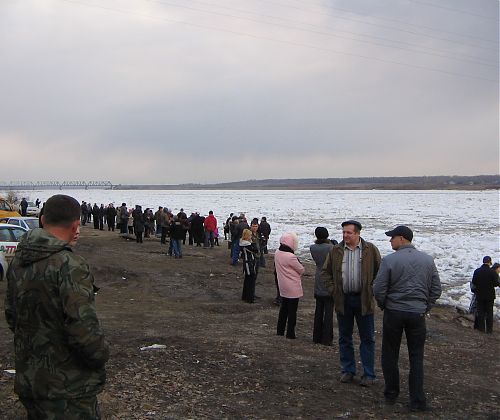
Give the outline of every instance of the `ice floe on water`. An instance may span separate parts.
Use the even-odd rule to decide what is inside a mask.
[[[331,238],[341,240],[341,221],[353,218],[363,223],[362,237],[378,246],[383,256],[392,252],[385,231],[399,224],[406,224],[414,230],[414,245],[434,257],[442,280],[443,294],[439,302],[464,309],[468,308],[471,296],[469,286],[473,270],[481,265],[483,255],[490,255],[494,261],[500,261],[499,226],[499,191],[354,191],[318,190],[311,191],[283,190],[181,190],[177,191],[161,190],[138,191],[132,190],[63,190],[62,192],[91,203],[120,205],[124,201],[129,207],[138,204],[155,209],[159,206],[166,206],[176,212],[182,207],[189,214],[194,210],[205,216],[212,209],[218,219],[221,234],[223,223],[230,213],[244,212],[249,220],[254,217],[266,216],[273,230],[269,245],[271,250],[278,248],[281,234],[294,230],[299,236],[299,256],[305,260],[310,259],[309,246],[314,240],[314,229],[318,226],[327,226]],[[53,194],[62,193],[58,190],[20,191],[19,195],[44,201]],[[494,309],[496,318],[500,317],[500,298]],[[497,297],[500,292],[497,287]]]

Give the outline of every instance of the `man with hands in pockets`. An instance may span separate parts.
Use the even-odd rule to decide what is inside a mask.
[[[424,348],[426,337],[426,328],[425,315],[441,294],[441,288],[440,279],[433,258],[425,253],[418,250],[412,245],[413,233],[411,229],[406,226],[397,226],[396,228],[385,233],[390,239],[392,248],[395,252],[383,258],[379,271],[374,281],[373,292],[378,305],[384,312],[383,322],[382,367],[385,383],[384,395],[387,404],[394,404],[399,394],[399,374],[398,361],[402,334],[404,329],[406,336],[410,366],[409,379],[409,388],[410,400],[409,407],[411,411],[424,411],[429,409],[423,387],[424,376],[423,367]]]

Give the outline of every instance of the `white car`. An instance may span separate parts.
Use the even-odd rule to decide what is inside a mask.
[[[5,223],[13,225],[20,226],[26,229],[27,230],[29,230],[40,227],[39,223],[39,219],[35,217],[11,217],[7,218],[2,218],[0,219],[0,223]]]
[[[20,226],[13,225],[9,224],[0,224],[0,250],[4,255],[8,263],[12,259],[17,248],[17,246],[22,237],[27,231],[26,229]]]
[[[4,280],[6,276],[8,265],[3,252],[0,252],[0,281]]]
[[[36,206],[34,202],[28,202],[28,206],[26,212],[26,216],[34,216],[38,217],[40,213],[41,209]],[[21,206],[19,204],[19,213],[22,214]]]

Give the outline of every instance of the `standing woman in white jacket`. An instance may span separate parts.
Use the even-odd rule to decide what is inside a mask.
[[[286,338],[292,339],[296,338],[295,332],[296,318],[299,298],[303,296],[302,281],[301,277],[305,270],[303,266],[294,253],[298,247],[298,236],[294,233],[285,233],[280,239],[280,248],[276,251],[274,260],[281,299],[277,328],[277,335],[284,336],[286,326]]]

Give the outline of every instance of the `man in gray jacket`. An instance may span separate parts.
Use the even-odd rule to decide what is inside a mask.
[[[424,411],[429,409],[423,388],[423,360],[426,335],[425,315],[441,294],[441,286],[439,276],[433,258],[415,248],[411,243],[413,236],[411,229],[405,226],[399,226],[385,233],[390,238],[391,246],[396,252],[383,258],[379,271],[374,281],[373,292],[378,305],[384,312],[383,324],[382,365],[385,383],[384,395],[387,404],[394,404],[399,394],[399,377],[398,360],[402,334],[404,329],[406,335],[410,366],[409,381],[410,402],[409,407],[411,411]]]

